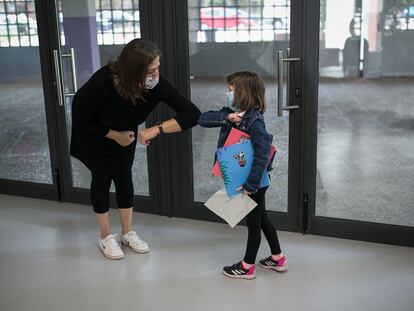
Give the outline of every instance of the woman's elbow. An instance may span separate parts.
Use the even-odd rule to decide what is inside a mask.
[[[196,125],[197,124],[198,124],[201,114],[201,112],[197,107],[197,109],[193,114],[193,119]]]
[[[201,112],[198,108],[197,106],[193,105],[193,110],[192,108],[191,113],[187,114],[187,117],[190,123],[191,123],[191,127],[192,127],[198,124],[198,121],[201,114]]]

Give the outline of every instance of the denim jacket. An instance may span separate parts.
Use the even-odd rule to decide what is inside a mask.
[[[242,186],[247,192],[256,192],[259,188],[262,175],[265,169],[269,172],[272,168],[273,159],[269,160],[270,147],[273,139],[273,136],[266,131],[264,120],[263,116],[257,108],[252,109],[246,112],[238,126],[228,121],[228,115],[233,112],[233,111],[226,107],[224,107],[218,111],[214,111],[212,110],[201,114],[198,122],[201,127],[217,127],[221,126],[217,147],[218,148],[223,146],[232,127],[234,127],[250,135],[254,153],[253,164],[247,180]]]

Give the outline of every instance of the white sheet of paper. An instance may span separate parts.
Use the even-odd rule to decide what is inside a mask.
[[[218,191],[203,204],[217,215],[223,219],[229,224],[232,229],[234,227],[258,204],[247,195],[243,194],[237,195],[230,199],[226,192],[224,188]]]

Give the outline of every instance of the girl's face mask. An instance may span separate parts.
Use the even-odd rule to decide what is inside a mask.
[[[232,91],[228,91],[230,92],[226,92],[226,103],[227,107],[233,111],[238,112],[239,110],[239,108],[234,105],[234,92]]]
[[[152,89],[157,85],[159,81],[159,77],[158,76],[156,77],[147,77],[145,80],[145,85],[147,89]]]

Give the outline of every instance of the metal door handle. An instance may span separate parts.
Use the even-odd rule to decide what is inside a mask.
[[[72,78],[73,88],[73,93],[65,93],[64,96],[67,97],[74,96],[77,91],[77,80],[75,60],[75,53],[74,48],[70,48],[70,53],[68,54],[62,54],[62,57],[70,57],[71,61]]]
[[[62,88],[60,68],[59,57],[58,50],[54,49],[56,50],[53,50],[54,63],[55,67],[55,73],[56,85],[58,96],[58,102],[59,106],[63,106],[64,105],[64,101]]]
[[[300,107],[298,106],[284,106],[283,101],[283,66],[285,61],[287,63],[300,61],[300,58],[290,58],[288,54],[288,58],[283,58],[283,51],[279,51],[277,52],[278,56],[278,71],[277,69],[278,75],[278,114],[276,114],[280,117],[283,116],[283,110],[290,110],[297,109]]]

